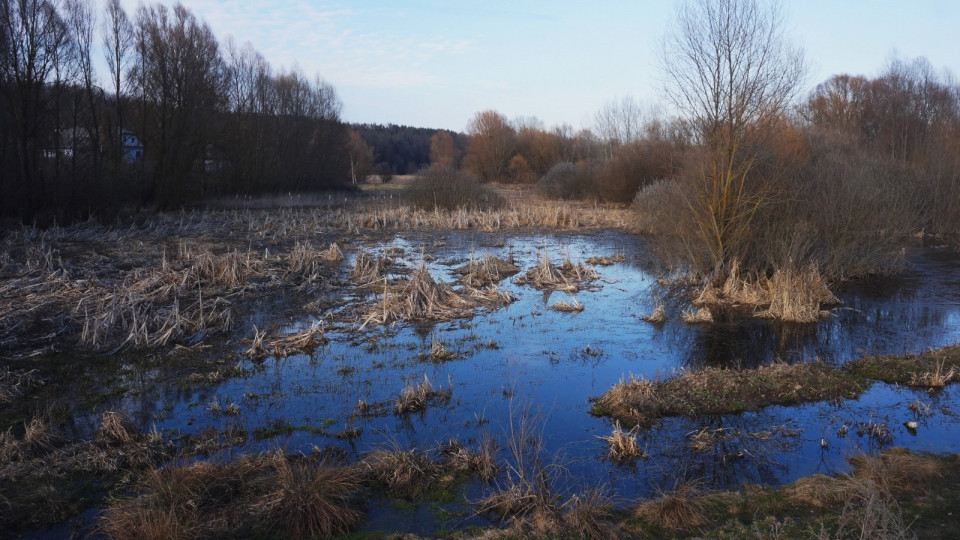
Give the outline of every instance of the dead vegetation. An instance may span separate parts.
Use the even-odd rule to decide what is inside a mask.
[[[822,308],[838,304],[839,300],[833,295],[818,268],[814,264],[802,269],[788,265],[776,270],[771,278],[741,276],[739,263],[735,260],[725,270],[725,279],[718,285],[709,280],[702,288],[692,304],[700,310],[684,314],[685,322],[704,323],[712,322],[715,313],[729,312],[734,310],[747,309],[756,317],[796,323],[812,323],[830,315],[829,311]],[[712,314],[706,317],[706,310]]]
[[[776,363],[755,369],[719,369],[709,367],[694,371],[683,370],[671,377],[651,380],[635,379],[632,375],[595,400],[590,412],[595,415],[612,417],[626,426],[649,426],[664,416],[696,416],[704,414],[725,414],[756,410],[769,405],[783,405],[830,399],[854,398],[868,386],[865,380],[845,374],[821,363],[801,363],[792,365]]]
[[[368,481],[380,486],[395,494],[410,496],[423,493],[431,489],[432,485],[440,481],[443,471],[442,467],[433,461],[426,453],[415,450],[401,450],[398,446],[388,450],[376,450],[365,456],[359,465],[363,475]]]
[[[567,313],[578,313],[584,311],[584,306],[575,298],[571,296],[569,302],[561,300],[549,306],[551,310]]]
[[[647,457],[647,454],[638,446],[637,427],[625,432],[621,427],[619,421],[615,421],[613,430],[611,435],[599,437],[607,443],[608,449],[607,457],[612,461],[616,463],[632,463],[639,459]]]
[[[560,266],[554,266],[545,250],[538,257],[540,263],[513,281],[519,285],[530,285],[539,290],[556,290],[573,293],[585,288],[589,288],[598,278],[597,273],[592,269],[585,266],[579,262],[575,264],[567,256]]]
[[[280,336],[267,337],[267,333],[259,331],[254,327],[254,336],[250,341],[250,346],[243,352],[247,356],[256,360],[271,356],[278,358],[283,358],[291,355],[308,353],[320,346],[329,342],[324,335],[322,321],[316,321],[309,327],[299,331]]]
[[[347,533],[359,524],[363,515],[356,502],[362,486],[355,469],[334,465],[318,457],[290,456],[275,452],[270,454],[240,458],[224,465],[205,462],[170,466],[148,472],[135,488],[136,497],[116,500],[99,519],[99,531],[110,538],[158,538],[222,536],[275,536],[295,538],[315,538]]]
[[[846,364],[843,369],[853,374],[893,384],[899,384],[919,388],[939,389],[953,382],[960,381],[960,345],[955,345],[918,354],[877,356],[867,356]]]
[[[363,318],[361,329],[370,324],[387,325],[397,321],[439,321],[471,316],[475,308],[482,305],[497,306],[509,303],[514,300],[511,295],[492,284],[483,289],[475,289],[467,286],[463,292],[454,291],[447,283],[435,281],[423,263],[413,273],[411,277],[392,285],[383,279],[383,292],[379,302],[368,308]]]
[[[506,260],[500,259],[484,253],[483,257],[477,259],[471,254],[470,260],[464,265],[455,269],[455,273],[461,276],[460,280],[464,285],[475,288],[482,288],[499,282],[507,277],[517,274],[520,270],[514,263],[512,255]]]
[[[624,255],[622,253],[618,253],[612,256],[588,257],[585,262],[588,264],[596,266],[610,266],[614,264],[623,262],[626,260]]]
[[[35,388],[43,385],[43,380],[38,376],[37,369],[27,370],[23,369],[13,370],[6,366],[0,366],[0,404],[10,403],[28,393]]]
[[[18,530],[42,527],[61,521],[94,504],[98,498],[88,485],[91,475],[96,478],[99,489],[106,490],[126,486],[132,475],[151,468],[171,457],[172,447],[155,432],[142,433],[124,413],[108,411],[104,413],[94,440],[69,440],[57,427],[57,422],[48,414],[38,414],[23,424],[23,435],[15,435],[12,429],[0,433],[0,527],[11,533]]]
[[[398,415],[403,415],[413,413],[419,413],[425,411],[430,404],[447,404],[452,396],[453,387],[451,382],[446,389],[441,388],[435,389],[425,373],[423,379],[415,385],[409,384],[402,390],[394,405],[394,413]]]

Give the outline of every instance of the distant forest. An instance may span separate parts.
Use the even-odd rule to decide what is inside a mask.
[[[430,165],[430,149],[431,139],[438,131],[434,129],[407,126],[371,124],[352,124],[351,128],[356,131],[372,151],[372,161],[373,171],[387,171],[393,174],[413,174]],[[465,135],[447,130],[452,138],[456,147],[461,154],[465,152],[467,140]]]

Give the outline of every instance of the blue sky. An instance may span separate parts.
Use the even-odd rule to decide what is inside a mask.
[[[510,117],[537,116],[549,127],[564,122],[576,128],[591,127],[595,112],[612,99],[630,95],[648,105],[663,101],[657,49],[674,11],[674,1],[438,1],[254,1],[182,0],[196,15],[207,21],[222,42],[230,34],[241,44],[248,41],[276,67],[298,65],[309,77],[318,73],[335,86],[344,104],[343,119],[349,122],[391,123],[462,130],[476,111],[493,108]],[[788,36],[805,51],[810,67],[807,89],[836,73],[877,75],[894,56],[907,59],[925,55],[935,68],[960,73],[960,1],[904,0],[799,0],[782,2],[788,16]],[[137,3],[129,0],[124,4],[132,16]]]

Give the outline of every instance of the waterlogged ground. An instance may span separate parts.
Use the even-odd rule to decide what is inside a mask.
[[[628,374],[650,378],[704,365],[750,367],[779,359],[790,362],[820,360],[836,365],[869,354],[916,352],[960,342],[960,258],[954,253],[928,250],[914,254],[905,275],[880,281],[844,284],[837,292],[844,304],[817,325],[783,326],[754,320],[698,327],[678,321],[684,305],[660,286],[642,238],[607,232],[578,235],[457,233],[430,235],[412,233],[357,241],[340,270],[345,274],[359,249],[375,253],[391,252],[399,273],[424,261],[435,279],[454,282],[453,268],[485,253],[505,259],[512,254],[522,273],[536,264],[543,249],[554,262],[623,254],[626,261],[595,269],[601,277],[594,288],[573,295],[585,308],[578,315],[549,310],[549,306],[570,296],[563,292],[546,294],[507,278],[500,285],[518,300],[498,310],[478,310],[473,318],[430,324],[407,324],[359,329],[359,324],[335,321],[355,303],[371,301],[370,295],[347,288],[330,296],[350,300],[326,315],[328,344],[307,355],[252,362],[238,354],[222,369],[242,374],[220,382],[172,386],[152,385],[149,373],[131,374],[143,391],[119,404],[141,424],[183,437],[211,430],[243,430],[243,443],[218,454],[226,456],[281,447],[290,452],[337,446],[352,457],[382,447],[428,448],[453,438],[468,443],[490,434],[505,444],[512,412],[530,406],[540,415],[546,452],[564,465],[570,490],[605,482],[623,502],[658,494],[690,479],[710,488],[734,487],[745,481],[777,486],[813,473],[836,473],[848,470],[847,456],[895,446],[934,452],[960,452],[960,387],[932,393],[876,383],[856,401],[767,408],[759,412],[707,418],[669,418],[641,433],[641,445],[649,455],[632,466],[618,466],[605,459],[606,445],[599,437],[611,433],[610,420],[589,415],[590,402]],[[384,503],[370,510],[365,529],[420,532],[483,523],[483,517],[437,512],[435,506],[405,507]],[[317,298],[263,302],[238,325],[238,335],[228,345],[232,354],[244,350],[238,338],[254,336],[253,327],[298,330],[318,320],[289,308]],[[424,413],[397,416],[392,406],[403,388],[426,377],[436,387],[453,388],[449,403],[433,403]],[[640,318],[653,311],[657,297],[665,300],[668,323],[649,325]],[[429,356],[433,344],[440,341],[455,358],[439,362]],[[484,488],[479,483],[462,487],[467,498],[478,499]],[[916,431],[903,426],[908,419],[919,422]]]

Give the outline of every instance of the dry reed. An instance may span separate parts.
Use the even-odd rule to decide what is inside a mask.
[[[629,463],[648,456],[639,446],[637,440],[637,433],[638,429],[636,426],[632,429],[628,431],[624,431],[621,427],[619,421],[615,421],[613,432],[608,436],[600,436],[599,438],[607,443],[608,447],[608,458],[615,463]]]
[[[425,265],[421,264],[414,272],[410,279],[393,286],[384,280],[382,297],[379,303],[369,308],[361,326],[361,330],[369,324],[388,324],[397,321],[447,320],[471,315],[477,303],[455,292],[444,282],[437,283],[430,274]]]
[[[243,352],[247,356],[254,359],[260,359],[270,356],[277,358],[282,358],[296,354],[307,353],[328,342],[323,332],[323,321],[316,321],[308,328],[290,334],[268,338],[266,332],[261,332],[254,326],[254,337],[248,341],[252,344]]]
[[[452,384],[449,385],[447,389],[435,389],[425,373],[423,378],[415,387],[412,383],[407,385],[401,392],[394,405],[394,413],[400,415],[423,412],[432,403],[448,403],[452,395]]]
[[[570,297],[570,302],[563,301],[559,301],[549,306],[549,309],[561,312],[570,313],[578,313],[584,311],[584,307],[575,297]]]

